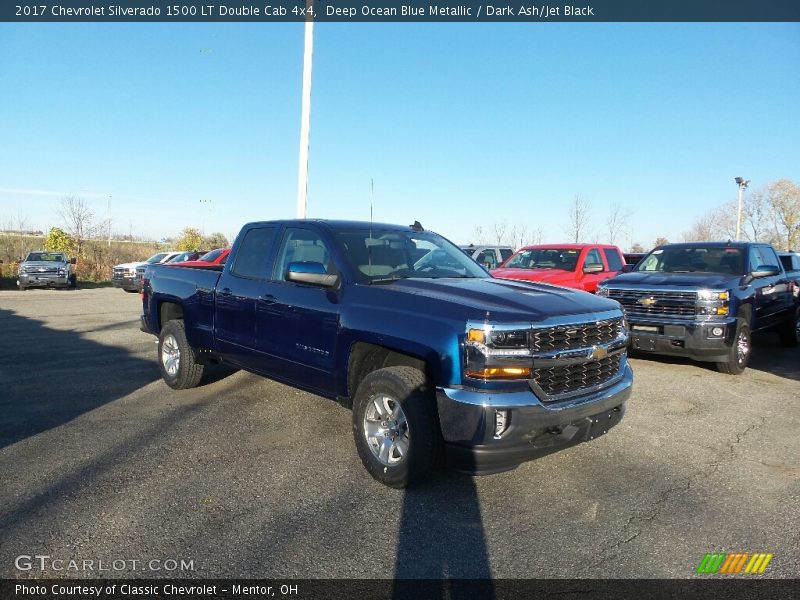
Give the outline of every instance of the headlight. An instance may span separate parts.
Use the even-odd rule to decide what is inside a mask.
[[[66,268],[59,268],[58,270],[58,274],[62,276],[66,275]]]
[[[729,291],[724,291],[702,290],[698,292],[698,299],[705,301],[729,301]]]
[[[608,297],[609,295],[609,291],[607,287],[603,286],[598,286],[596,290],[596,295],[604,297]]]
[[[506,328],[488,324],[480,326],[468,326],[465,343],[465,373],[467,377],[479,379],[527,379],[531,378],[532,356],[528,343],[528,329]]]
[[[726,290],[700,290],[697,295],[698,301],[698,305],[696,311],[698,315],[709,316],[727,316],[729,313],[729,292]]]

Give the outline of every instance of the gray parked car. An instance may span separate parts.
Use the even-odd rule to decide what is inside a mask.
[[[75,288],[77,283],[76,276],[74,272],[75,258],[69,259],[65,253],[39,250],[30,252],[24,260],[19,264],[17,276],[17,284],[20,291],[32,287],[46,287]]]

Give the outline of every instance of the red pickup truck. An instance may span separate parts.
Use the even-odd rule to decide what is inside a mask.
[[[558,244],[526,246],[520,249],[490,274],[497,278],[544,282],[567,287],[579,289],[594,293],[600,281],[612,277],[620,271],[625,263],[622,253],[618,247],[612,245],[592,244]]]

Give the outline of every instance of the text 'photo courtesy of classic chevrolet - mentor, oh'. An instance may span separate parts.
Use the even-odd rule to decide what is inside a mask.
[[[194,267],[148,264],[144,275],[142,329],[158,337],[158,362],[163,379],[173,389],[198,386],[207,363],[221,362],[340,401],[352,408],[352,428],[357,451],[368,472],[380,482],[399,489],[422,479],[442,463],[470,473],[492,473],[514,468],[521,463],[601,436],[621,421],[633,378],[627,359],[627,327],[619,303],[580,291],[543,284],[495,279],[454,244],[416,223],[411,226],[316,220],[253,222],[242,227],[225,266]]]

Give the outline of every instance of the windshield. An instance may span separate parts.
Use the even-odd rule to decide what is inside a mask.
[[[66,262],[66,258],[64,254],[60,253],[46,252],[30,252],[25,261],[59,262]]]
[[[506,268],[541,269],[556,269],[568,271],[575,271],[580,253],[580,249],[562,248],[534,248],[521,250],[502,266]]]
[[[224,251],[224,249],[218,249],[208,252],[197,260],[204,262],[212,262],[218,258]]]
[[[150,264],[155,264],[161,262],[161,260],[169,253],[158,253],[148,258],[146,262]]]
[[[682,246],[678,247],[667,247],[654,250],[637,264],[633,271],[640,272],[680,273],[699,272],[704,272],[739,275],[744,272],[742,250],[738,248],[715,246]]]
[[[406,278],[489,278],[488,273],[452,243],[437,234],[430,232],[366,230],[347,230],[336,233],[344,248],[346,257],[363,282],[391,281]]]

